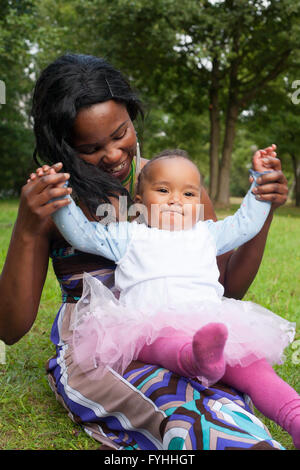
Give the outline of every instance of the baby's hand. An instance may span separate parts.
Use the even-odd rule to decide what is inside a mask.
[[[53,174],[58,173],[62,170],[63,166],[61,162],[59,162],[50,167],[49,165],[44,165],[41,167],[37,169],[35,173],[31,173],[27,181],[27,183],[28,183],[35,180],[40,177],[50,175],[48,174]],[[63,186],[63,183],[59,185],[59,186]]]
[[[277,155],[275,151],[276,150],[276,146],[277,145],[273,144],[271,146],[261,150],[256,151],[253,157],[253,170],[256,171],[261,172],[274,170],[276,166],[275,162],[276,158]]]

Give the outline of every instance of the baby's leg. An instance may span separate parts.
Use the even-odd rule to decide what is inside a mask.
[[[300,397],[296,391],[280,378],[266,360],[262,359],[255,362],[246,367],[237,366],[233,367],[227,366],[226,371],[222,380],[226,383],[249,395],[257,409],[267,417],[273,420],[289,433],[292,437],[296,448],[300,449]]]
[[[225,363],[223,355],[224,348],[227,337],[227,329],[223,324],[215,323],[210,323],[197,331],[193,338],[186,336],[181,336],[163,337],[159,338],[151,344],[144,347],[140,353],[138,359],[144,362],[151,363],[157,363],[181,375],[189,377],[202,377],[206,379],[208,383],[214,383],[222,377],[225,371]]]
[[[150,344],[143,347],[138,356],[138,360],[146,363],[157,364],[170,370],[180,375],[188,377],[193,377],[197,375],[193,362],[193,358],[191,354],[185,354],[191,350],[192,338],[187,336],[179,336],[175,335],[171,337],[160,337]]]

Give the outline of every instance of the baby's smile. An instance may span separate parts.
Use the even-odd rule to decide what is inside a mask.
[[[183,215],[184,213],[184,208],[181,206],[177,206],[161,205],[160,208],[161,212],[166,213],[166,212],[173,213],[177,213]]]

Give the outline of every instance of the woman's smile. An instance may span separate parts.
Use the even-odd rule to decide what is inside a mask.
[[[122,180],[126,178],[129,173],[133,157],[132,155],[128,155],[122,159],[121,162],[118,162],[112,166],[105,165],[104,161],[100,161],[98,167],[104,171],[111,174],[111,175],[120,180]]]
[[[86,161],[98,167],[121,181],[127,177],[130,171],[131,163],[136,151],[136,133],[132,122],[125,106],[112,100],[107,101],[107,102],[96,104],[88,108],[84,108],[78,114],[74,126],[74,131],[73,144],[75,148],[79,153],[79,157]]]

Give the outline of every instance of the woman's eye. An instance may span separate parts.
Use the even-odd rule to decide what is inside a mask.
[[[97,152],[100,148],[101,147],[92,147],[94,148],[84,149],[80,149],[79,152],[80,153],[84,155],[91,155]]]
[[[97,152],[98,149],[94,149],[92,150],[87,151],[83,152],[80,152],[87,155],[91,155]]]
[[[115,140],[119,140],[123,138],[124,137],[125,137],[127,130],[127,128],[125,128],[125,130],[120,134],[114,137]]]

